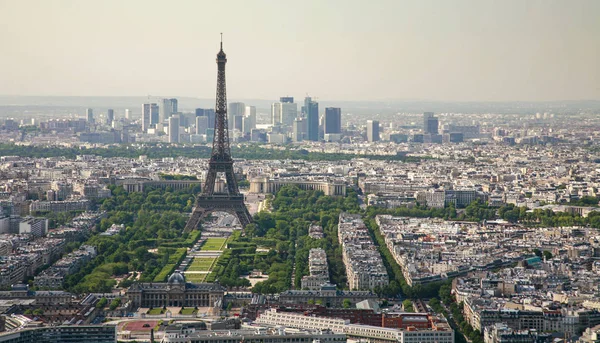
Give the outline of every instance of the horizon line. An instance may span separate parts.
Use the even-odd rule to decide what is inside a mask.
[[[565,102],[600,102],[600,99],[571,99],[549,100],[444,100],[422,99],[370,99],[348,100],[333,99],[331,100],[323,100],[317,97],[318,101],[331,102],[418,102],[456,103],[542,103]],[[10,94],[0,94],[0,97],[41,97],[56,98],[60,97],[67,98],[82,98],[86,97],[95,98],[141,98],[151,96],[154,100],[158,99],[169,98],[187,98],[201,100],[214,100],[214,98],[206,98],[190,96],[162,95],[161,96],[155,95],[32,95]],[[251,98],[232,98],[237,101],[231,101],[228,103],[245,100],[253,100],[271,102],[276,102],[277,99]],[[302,99],[302,97],[293,97],[298,99]]]

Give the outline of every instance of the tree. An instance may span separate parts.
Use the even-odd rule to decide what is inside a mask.
[[[111,311],[116,309],[121,303],[121,298],[115,298],[110,304],[109,308]]]
[[[101,309],[105,307],[108,302],[108,300],[104,297],[100,299],[96,304],[96,308],[97,308]]]
[[[342,307],[346,309],[347,309],[351,308],[352,304],[353,303],[349,300],[351,299],[344,299],[342,303]]]
[[[411,300],[409,299],[405,299],[407,300],[404,300],[402,304],[403,304],[403,310],[406,312],[414,312],[414,308]]]

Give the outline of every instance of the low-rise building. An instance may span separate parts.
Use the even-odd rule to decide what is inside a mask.
[[[535,330],[528,329],[522,330],[514,330],[509,328],[504,324],[498,323],[485,329],[484,334],[484,342],[487,343],[548,343],[552,342],[552,335],[548,333],[541,333]]]
[[[338,232],[338,238],[339,242],[342,247],[342,256],[345,267],[348,280],[348,285],[351,290],[372,290],[377,287],[383,287],[387,286],[389,282],[388,275],[379,252],[374,244],[360,215],[344,213],[341,213],[339,217]]]
[[[132,308],[145,307],[167,307],[215,307],[219,308],[222,306],[224,294],[224,288],[218,284],[212,283],[194,283],[186,282],[184,275],[176,271],[168,278],[168,282],[164,283],[133,283],[126,292],[126,296],[132,303]]]
[[[17,331],[0,333],[0,343],[20,343],[43,342],[75,342],[98,343],[116,343],[116,326],[84,325],[73,325],[71,326],[58,326],[34,328],[29,328]]]
[[[323,284],[329,284],[329,272],[326,254],[324,250],[319,248],[309,250],[309,275],[304,276],[301,280],[301,288],[303,289],[316,290],[320,289]]]
[[[335,285],[327,284],[323,284],[320,289],[315,291],[307,290],[291,290],[285,291],[280,294],[279,299],[281,304],[320,304],[329,307],[342,307],[345,300],[348,300],[352,306],[359,302],[369,299],[375,300],[379,299],[377,295],[369,291],[345,291],[337,290]]]
[[[198,330],[191,325],[187,324],[179,324],[177,325],[171,325],[166,328],[164,336],[160,343],[193,343],[197,342],[208,343],[230,343],[234,342],[257,343],[311,343],[315,342],[330,343],[339,343],[346,342],[346,335],[332,332],[327,330],[288,330],[281,328],[259,328],[235,330],[212,330],[208,331],[204,330]]]

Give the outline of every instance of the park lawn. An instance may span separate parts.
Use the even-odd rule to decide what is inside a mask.
[[[148,310],[147,314],[152,315],[158,315],[163,313],[163,309],[161,308],[155,308]]]
[[[197,312],[198,311],[193,308],[183,308],[180,310],[180,314],[183,315],[189,315],[193,314]]]
[[[220,250],[224,250],[226,241],[227,241],[227,238],[225,238],[209,237],[202,246],[200,250],[202,251],[213,250],[211,251]]]
[[[187,282],[193,282],[197,283],[204,282],[205,279],[208,274],[192,274],[186,273],[185,277]]]
[[[194,258],[194,259],[187,269],[187,271],[210,271],[211,267],[213,264],[215,260],[215,258]]]

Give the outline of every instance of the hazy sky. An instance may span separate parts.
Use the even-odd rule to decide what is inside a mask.
[[[216,74],[215,56],[218,49],[220,31],[224,33],[224,47],[228,57],[227,72],[228,95],[230,99],[258,98],[273,99],[287,95],[302,97],[307,93],[323,100],[355,100],[412,99],[472,101],[600,99],[600,0],[570,0],[560,1],[538,0],[406,1],[363,0],[267,1],[251,0],[229,1],[219,0],[161,1],[139,0],[37,0],[0,0],[0,95],[138,95],[214,97]]]

